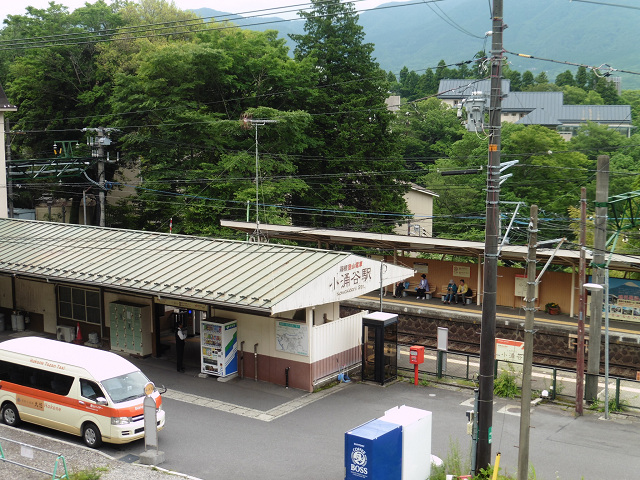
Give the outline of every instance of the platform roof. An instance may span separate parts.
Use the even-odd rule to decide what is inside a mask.
[[[351,253],[266,243],[256,243],[161,233],[15,219],[0,219],[0,273],[41,278],[50,281],[105,287],[231,308],[273,314],[353,298],[372,290],[413,276],[413,269],[387,264],[381,273],[381,262]]]
[[[260,224],[261,231],[271,238],[285,239],[299,241],[313,242],[318,244],[349,245],[380,249],[390,251],[403,251],[476,257],[483,256],[485,244],[481,242],[448,239],[437,237],[426,237],[337,230]],[[640,271],[640,257],[614,254],[610,264],[611,270],[628,271]],[[578,266],[580,254],[578,250],[572,250],[560,249],[554,257],[552,263],[567,266]],[[500,256],[501,260],[524,261],[527,255],[527,246],[505,245]],[[223,220],[220,224],[225,227],[249,233],[255,230],[255,224],[248,222],[239,222]],[[538,248],[537,253],[538,259],[545,261],[554,253],[554,248]],[[587,265],[592,259],[591,252],[586,252]]]

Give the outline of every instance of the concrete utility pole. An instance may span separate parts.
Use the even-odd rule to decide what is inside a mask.
[[[586,188],[582,186],[581,193],[580,249],[579,270],[579,314],[577,336],[576,371],[576,401],[575,412],[577,416],[583,416],[584,382],[584,366],[585,319],[586,309],[586,297],[584,285],[586,265],[585,251],[586,243]]]
[[[521,406],[518,459],[518,480],[527,480],[528,476],[529,454],[531,394],[531,386],[533,351],[533,335],[536,289],[536,269],[538,209],[537,205],[532,205],[530,210],[529,239],[527,262],[527,283],[525,315],[523,372],[522,379]]]
[[[10,122],[8,118],[5,118],[5,132],[7,132],[6,151],[5,155],[7,166],[7,190],[8,212],[8,218],[14,218],[13,191],[13,186],[11,176],[12,169],[11,166],[11,140],[8,134],[10,131]]]
[[[491,450],[494,376],[493,369],[495,353],[495,326],[497,291],[497,268],[499,237],[499,195],[500,173],[501,119],[501,80],[503,27],[503,0],[494,0],[493,5],[491,75],[491,84],[489,115],[490,128],[487,177],[485,249],[480,352],[478,413],[478,441],[476,473],[491,464]]]
[[[593,264],[597,266],[594,270],[592,283],[603,285],[605,280],[604,270],[602,266],[605,262],[607,209],[609,182],[609,156],[600,155],[597,160],[595,214],[595,224],[594,241]],[[585,396],[589,403],[597,398],[599,372],[600,370],[603,292],[603,289],[591,291],[591,300],[589,342]]]
[[[87,144],[92,148],[92,157],[99,159],[97,165],[98,171],[99,201],[99,222],[100,226],[105,226],[106,222],[105,207],[105,163],[107,160],[105,152],[106,151],[105,146],[111,145],[111,140],[106,134],[114,130],[111,128],[98,127],[96,128],[82,128],[83,132],[95,131],[97,136],[98,137],[89,137]]]
[[[97,129],[98,141],[98,181],[100,186],[99,193],[99,226],[105,227],[105,166],[104,129],[101,127]]]

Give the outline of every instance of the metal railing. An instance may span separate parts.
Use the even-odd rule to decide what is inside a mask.
[[[61,480],[69,478],[65,461],[64,456],[59,453],[51,451],[6,438],[0,437],[0,461],[45,474],[51,476],[52,480]],[[53,463],[52,470],[45,469]],[[58,476],[58,470],[65,472]]]
[[[438,379],[455,379],[467,381],[471,384],[476,383],[479,370],[479,355],[473,354],[448,352],[444,355],[435,349],[425,349],[424,363],[419,366],[419,378],[434,377]],[[559,398],[575,401],[576,385],[576,372],[573,370],[534,364],[532,368],[532,390],[538,394],[546,390],[550,399],[555,400]],[[609,376],[610,411],[620,411],[635,415],[640,415],[640,381],[625,378]],[[494,372],[496,379],[503,370],[513,375],[521,387],[521,376],[522,364],[518,363],[496,360],[494,364]],[[409,345],[398,345],[398,370],[407,372],[407,376],[413,377],[414,366],[409,361]],[[597,401],[591,404],[595,409],[604,402],[604,375],[599,375],[599,391]]]

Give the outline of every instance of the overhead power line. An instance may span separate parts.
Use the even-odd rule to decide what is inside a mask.
[[[54,46],[73,46],[109,42],[113,40],[125,41],[145,38],[191,34],[200,32],[252,27],[303,20],[299,18],[270,20],[242,25],[213,23],[207,24],[204,20],[214,20],[222,18],[223,21],[244,20],[262,17],[266,14],[260,14],[248,17],[238,17],[238,13],[229,18],[223,17],[205,17],[188,20],[184,20],[123,27],[92,32],[80,32],[25,39],[16,39],[0,41],[0,51],[23,49],[48,48]],[[443,0],[422,0],[409,3],[384,5],[356,11],[356,13],[402,7],[421,4],[425,2],[438,2]],[[342,14],[313,15],[309,18],[326,18]],[[279,13],[291,13],[301,10],[279,11]]]
[[[628,71],[614,68],[605,63],[599,66],[595,66],[584,64],[545,58],[521,53],[512,52],[507,50],[502,50],[506,53],[520,57],[555,63],[586,68],[592,70],[597,75],[601,77],[607,77],[616,72],[636,75],[640,75],[640,72]]]
[[[605,2],[601,2],[592,0],[569,0],[572,1],[584,3],[588,3],[600,5],[616,7],[623,8],[640,10],[640,7],[628,5],[618,4],[614,4]]]

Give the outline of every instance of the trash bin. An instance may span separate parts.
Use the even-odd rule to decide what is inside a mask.
[[[15,330],[19,332],[21,332],[25,330],[25,326],[24,315],[22,314],[17,314],[16,317],[16,326]]]

